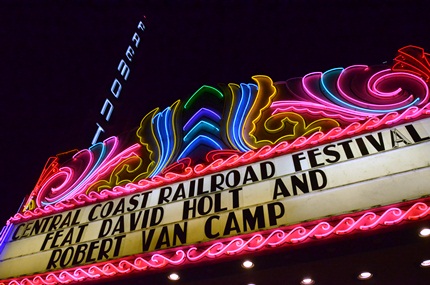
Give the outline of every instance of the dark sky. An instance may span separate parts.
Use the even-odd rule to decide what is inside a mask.
[[[27,1],[0,1],[0,60],[1,66],[0,89],[1,99],[0,110],[2,145],[1,150],[1,198],[0,219],[4,222],[15,213],[25,195],[30,193],[48,157],[76,148],[88,148],[96,130],[96,122],[102,122],[100,111],[106,97],[111,98],[115,108],[111,120],[109,135],[115,135],[136,127],[147,112],[158,106],[165,108],[178,99],[186,99],[203,84],[215,86],[219,83],[231,83],[252,82],[251,75],[265,74],[277,81],[338,67],[356,64],[379,64],[385,61],[391,62],[398,48],[410,44],[418,45],[430,50],[430,26],[426,1],[333,1],[302,0],[280,1]],[[116,69],[128,46],[140,20],[145,20],[146,28],[134,58],[130,76],[117,100],[112,99],[109,89],[118,73]]]

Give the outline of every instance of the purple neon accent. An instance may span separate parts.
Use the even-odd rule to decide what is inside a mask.
[[[196,112],[188,121],[184,126],[183,129],[184,131],[188,131],[196,122],[197,121],[204,117],[207,117],[215,121],[217,121],[221,120],[221,116],[209,109],[205,108],[202,108]]]
[[[200,145],[205,143],[203,142],[207,141],[209,143],[205,144],[210,147],[214,147],[214,149],[218,149],[219,150],[223,149],[221,145],[219,144],[213,139],[205,135],[199,135],[190,142],[178,157],[178,160],[188,156],[191,151],[196,148]]]
[[[56,197],[49,198],[45,196],[37,198],[38,204],[45,205],[52,204],[71,197],[82,192],[100,176],[111,170],[112,167],[122,160],[133,155],[136,155],[135,150],[140,148],[140,144],[135,144],[118,154],[115,154],[119,142],[117,137],[110,137],[103,142],[93,146],[89,149],[83,150],[73,156],[73,160],[78,160],[80,157],[85,156],[83,162],[86,162],[84,170],[77,173],[70,167],[65,166],[59,169],[59,172],[53,175],[42,187],[40,192],[44,193],[49,190]],[[63,183],[59,186],[50,189],[46,189],[46,185],[50,185],[51,182],[56,180],[61,176],[66,176]],[[97,146],[102,144],[102,151],[96,159],[93,149]],[[70,182],[71,186],[67,186]]]
[[[10,223],[12,224],[7,225],[3,227],[1,232],[0,233],[0,253],[1,253],[5,245],[10,233],[12,228],[13,228],[14,224]]]

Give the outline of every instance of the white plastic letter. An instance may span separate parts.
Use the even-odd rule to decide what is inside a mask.
[[[134,43],[135,41],[135,46],[137,49],[140,42],[140,38],[138,34],[136,33],[134,33],[132,40]]]
[[[142,30],[143,32],[145,30],[145,26],[142,22],[141,20],[138,25],[138,28]]]
[[[132,61],[132,58],[134,54],[134,50],[129,46],[127,49],[126,54],[127,57],[130,62]]]
[[[122,87],[121,83],[116,79],[115,79],[111,87],[111,91],[113,95],[117,98],[119,98],[119,97]]]
[[[91,143],[93,145],[97,143],[99,137],[101,132],[104,132],[104,129],[97,123],[95,124],[99,127],[98,128],[95,134]]]
[[[127,65],[124,60],[121,60],[118,66],[118,72],[119,70],[121,74],[125,80],[127,80],[130,72],[130,68]]]
[[[114,108],[112,103],[108,100],[110,99],[106,99],[103,106],[101,111],[101,115],[105,115],[105,112],[108,106],[109,106],[109,110],[107,116],[105,117],[108,122],[110,118]]]

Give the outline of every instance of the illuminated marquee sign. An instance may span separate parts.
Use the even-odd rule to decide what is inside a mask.
[[[3,278],[25,274],[28,269],[21,264],[31,264],[31,269],[41,272],[126,256],[224,237],[292,224],[302,221],[345,212],[351,209],[367,208],[376,205],[420,197],[428,193],[427,182],[430,159],[422,159],[422,154],[430,152],[430,118],[417,124],[410,124],[330,144],[221,172],[138,193],[18,224],[11,231],[8,241],[8,250],[2,254],[1,272]],[[317,191],[315,197],[307,199],[307,206],[311,206],[311,210],[302,207],[299,195]],[[363,159],[375,161],[371,167],[363,163]],[[413,189],[405,194],[404,188]],[[340,176],[338,163],[343,170]],[[412,181],[406,177],[415,177]],[[374,186],[384,186],[378,189]]]
[[[230,84],[219,89],[204,85],[184,103],[179,101],[162,111],[155,109],[143,118],[135,137],[123,140],[114,136],[83,151],[62,154],[49,160],[21,212],[11,218],[1,234],[0,277],[4,284],[24,284],[30,280],[44,284],[53,278],[60,283],[107,276],[113,272],[122,274],[151,267],[182,264],[185,260],[194,261],[227,251],[218,248],[231,248],[230,239],[238,239],[245,245],[234,248],[236,253],[245,248],[261,251],[266,246],[285,243],[283,228],[327,217],[420,198],[429,194],[427,184],[430,161],[423,153],[430,151],[430,129],[427,55],[419,48],[410,46],[401,49],[392,68],[359,66],[333,69],[323,73],[311,73],[302,78],[275,83],[267,76],[254,76],[255,84]],[[392,224],[415,215],[426,216],[428,206],[417,206],[399,217],[386,213],[376,220]],[[357,221],[340,222],[336,233],[349,233],[359,222],[364,229],[366,213]],[[330,226],[316,227],[312,233],[328,237]],[[144,257],[153,252],[161,260],[155,262],[148,261]],[[205,246],[202,254],[195,254],[195,244]],[[306,239],[297,236],[293,231],[290,237],[298,241]]]

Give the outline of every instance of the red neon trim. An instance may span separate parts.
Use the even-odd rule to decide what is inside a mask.
[[[123,258],[111,261],[48,273],[40,274],[1,281],[0,285],[23,285],[64,284],[74,282],[80,282],[90,279],[94,280],[111,276],[128,274],[135,271],[142,271],[158,269],[167,266],[178,267],[185,263],[202,262],[208,259],[223,258],[236,254],[244,254],[248,252],[264,251],[274,247],[284,247],[315,240],[321,240],[338,236],[351,235],[363,231],[376,230],[383,227],[391,227],[403,222],[430,218],[430,197],[415,203],[411,206],[410,202],[398,204],[397,207],[386,207],[358,213],[324,219],[314,222],[310,226],[298,225],[276,229],[230,238],[223,239],[213,242],[204,243],[198,247],[192,245],[166,251]],[[405,204],[404,209],[398,208]]]
[[[234,154],[226,158],[220,158],[224,156],[211,156],[217,159],[207,165],[200,164],[193,167],[184,167],[183,173],[167,173],[162,176],[156,176],[150,179],[143,179],[135,183],[129,183],[124,186],[117,186],[110,190],[104,190],[99,193],[95,192],[91,192],[87,195],[81,194],[68,200],[62,201],[53,205],[49,205],[21,213],[16,214],[8,220],[7,225],[14,222],[14,224],[41,217],[54,213],[63,211],[127,195],[131,193],[143,191],[188,179],[217,172],[234,167],[238,167],[244,165],[257,161],[274,157],[296,151],[300,149],[341,139],[368,132],[385,127],[390,127],[401,123],[426,117],[430,115],[430,103],[421,108],[412,107],[401,113],[395,112],[389,113],[380,118],[373,117],[362,123],[355,122],[342,129],[341,127],[332,129],[326,133],[317,132],[308,137],[299,137],[291,143],[281,142],[273,146],[268,145],[256,150],[251,150],[245,153]]]
[[[410,45],[401,48],[398,50],[398,54],[394,60],[394,64],[392,68],[393,71],[405,71],[414,74],[423,78],[427,82],[429,82],[430,76],[430,61],[429,63],[430,54],[425,52],[423,48],[416,46]]]

